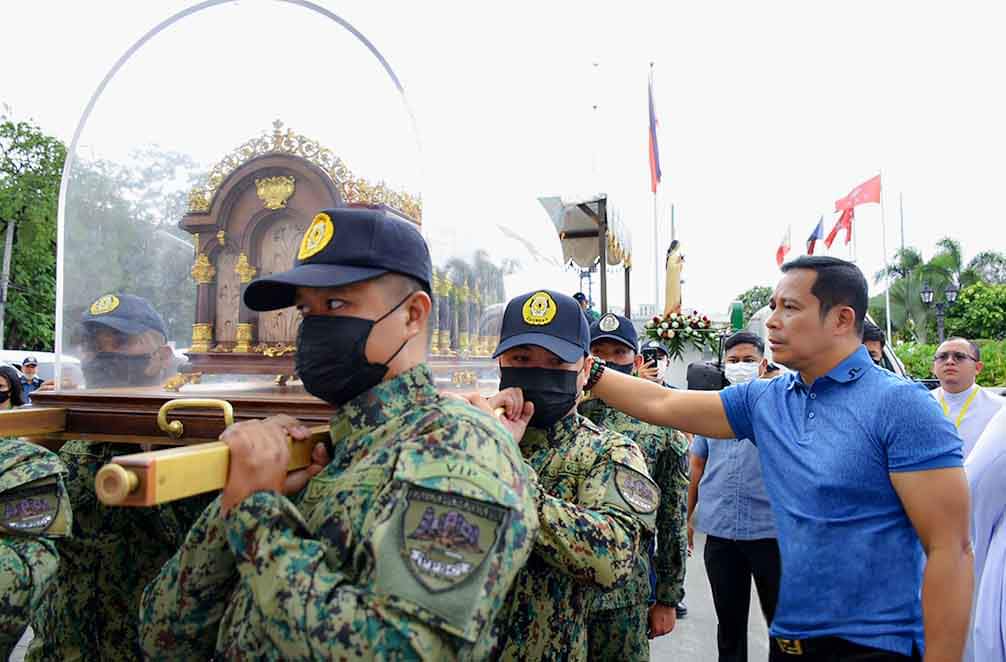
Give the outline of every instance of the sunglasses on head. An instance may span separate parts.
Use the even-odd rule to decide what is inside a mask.
[[[957,362],[962,362],[967,359],[978,362],[976,358],[964,353],[955,351],[949,352],[942,352],[935,354],[934,361],[941,363],[945,362],[952,357]]]

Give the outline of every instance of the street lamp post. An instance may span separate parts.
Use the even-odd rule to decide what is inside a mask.
[[[944,301],[935,303],[937,326],[939,341],[942,345],[944,341],[944,320],[946,311],[956,300],[958,292],[958,288],[952,283],[947,286],[944,292]],[[928,307],[933,305],[934,299],[934,292],[927,282],[920,293],[921,301]]]

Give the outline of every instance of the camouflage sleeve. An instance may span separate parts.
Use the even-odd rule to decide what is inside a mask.
[[[146,657],[153,660],[209,659],[213,657],[219,624],[237,580],[236,563],[228,545],[218,497],[205,510],[192,526],[180,548],[145,589],[140,604],[140,643]]]
[[[324,538],[346,541],[340,548],[313,536],[297,509],[283,496],[261,492],[246,499],[228,516],[228,542],[237,560],[241,583],[253,595],[263,636],[275,645],[279,657],[286,659],[340,657],[391,659],[451,659],[461,656],[484,657],[483,643],[492,639],[487,631],[501,609],[516,576],[530,554],[536,526],[532,498],[517,495],[484,470],[473,464],[427,461],[402,469],[400,458],[394,481],[382,487],[367,518],[373,528],[365,526],[367,541],[354,540],[353,526],[330,518]],[[317,506],[328,512],[339,512],[338,495],[332,495]],[[365,545],[373,555],[368,561],[351,551]],[[520,505],[509,508],[510,498]]]
[[[13,536],[0,539],[0,659],[7,659],[22,635],[49,582],[55,574],[58,566],[58,557],[54,541],[49,539]]]
[[[656,509],[656,495],[638,447],[632,445],[609,450],[607,455],[599,457],[581,486],[576,502],[567,501],[540,491],[538,511],[541,527],[534,551],[551,565],[583,581],[590,581],[606,589],[618,586],[631,576],[642,534],[653,529],[653,514]],[[643,488],[643,494],[638,493],[635,488]]]
[[[686,525],[688,470],[687,440],[679,431],[673,431],[673,438],[659,456],[654,476],[661,490],[661,497],[657,518],[657,549],[654,559],[654,569],[657,578],[655,600],[668,605],[676,605],[683,600],[687,550],[687,529]]]

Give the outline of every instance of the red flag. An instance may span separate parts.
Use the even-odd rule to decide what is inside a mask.
[[[657,128],[658,124],[654,106],[652,68],[650,76],[648,87],[649,125],[649,161],[651,177],[651,191],[655,194],[662,175],[660,164],[657,134]]]
[[[845,242],[846,246],[851,240],[852,232],[852,224],[854,217],[854,208],[850,207],[843,211],[835,225],[825,239],[826,246],[830,249],[832,244],[841,228],[846,230],[846,235]]]
[[[776,257],[777,264],[780,268],[782,266],[786,255],[791,250],[791,226],[788,226],[786,232],[783,237],[779,247],[777,248]]]
[[[847,196],[836,201],[836,211],[843,211],[865,203],[879,203],[881,196],[881,183],[880,174],[874,177],[853,189]]]

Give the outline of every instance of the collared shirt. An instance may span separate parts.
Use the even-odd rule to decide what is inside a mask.
[[[975,385],[959,393],[948,393],[941,387],[930,392],[941,406],[946,416],[956,425],[963,444],[964,457],[967,458],[974,449],[984,430],[991,420],[1006,403],[1006,399]]]
[[[31,404],[31,400],[30,395],[44,383],[43,379],[36,375],[30,378],[23,374],[19,374],[19,380],[21,384],[24,398],[26,404]]]
[[[873,364],[867,350],[862,346],[824,376],[807,386],[798,372],[728,388],[719,394],[735,436],[750,438],[758,447],[766,487],[775,515],[782,562],[782,578],[779,600],[771,630],[773,636],[791,639],[831,636],[908,655],[914,646],[924,647],[921,599],[923,549],[888,474],[962,466],[961,442],[952,424],[922,385],[910,383]]]
[[[1006,575],[1006,484],[1002,477],[1006,474],[1006,407],[989,423],[965,465],[970,490],[972,510],[972,536],[975,560],[975,610],[966,658],[969,662],[1006,659],[1006,605],[1003,579]]]
[[[691,453],[707,461],[698,488],[698,498],[695,515],[695,529],[709,535],[732,540],[754,540],[777,537],[769,500],[765,488],[757,449],[748,439],[732,440],[710,439],[696,434],[691,447]]]

